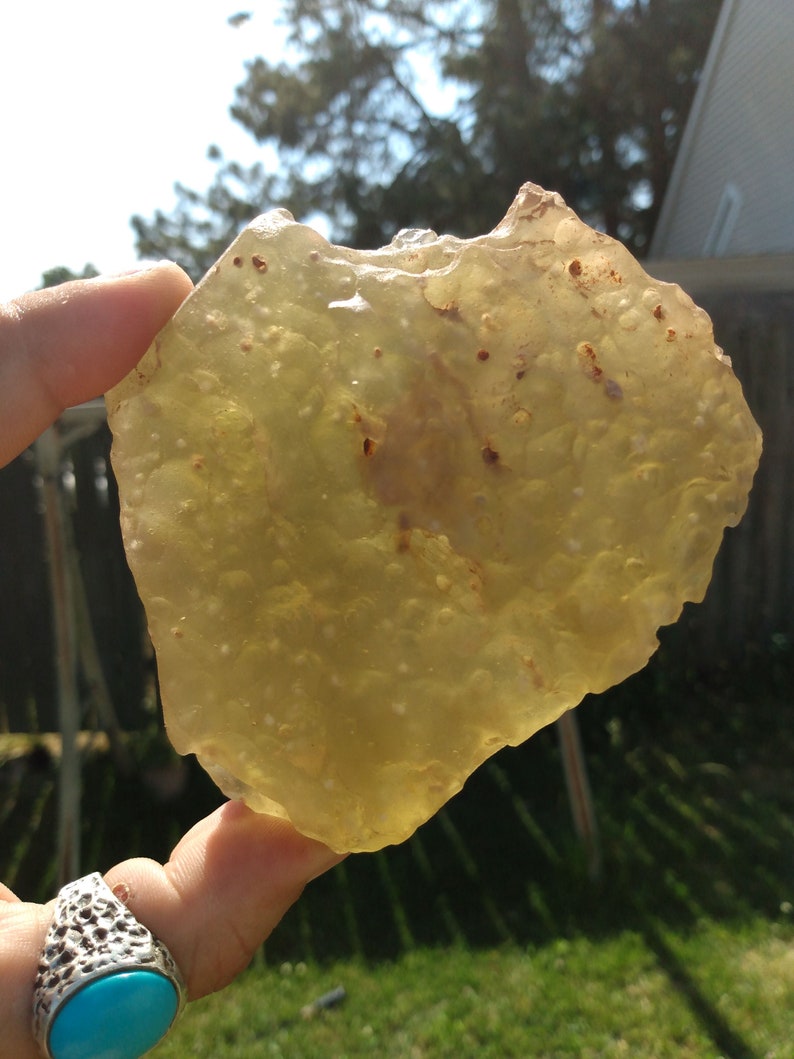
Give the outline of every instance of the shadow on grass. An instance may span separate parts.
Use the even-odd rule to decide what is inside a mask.
[[[642,934],[648,950],[653,953],[658,963],[713,1043],[717,1053],[726,1059],[760,1059],[743,1038],[733,1029],[715,1006],[705,995],[685,965],[673,951],[658,928],[646,918]]]

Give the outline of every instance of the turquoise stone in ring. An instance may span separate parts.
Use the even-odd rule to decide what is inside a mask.
[[[173,983],[161,974],[146,970],[133,970],[95,979],[74,994],[58,1011],[50,1030],[49,1049],[53,1059],[137,1059],[156,1045],[167,1033],[178,1011],[179,998]]]
[[[33,1032],[43,1054],[53,1059],[138,1059],[152,1049],[167,1033],[186,1001],[185,983],[169,951],[107,885],[97,872],[64,886],[58,895],[52,920],[45,939],[34,987]]]

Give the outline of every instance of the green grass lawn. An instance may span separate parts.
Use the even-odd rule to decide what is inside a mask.
[[[180,1025],[153,1054],[159,1059],[181,1056],[246,1057],[472,1057],[600,1056],[794,1059],[794,737],[789,674],[771,690],[763,680],[707,688],[690,681],[674,690],[650,670],[611,694],[585,703],[579,713],[597,808],[603,859],[603,877],[593,882],[571,824],[554,729],[545,730],[522,747],[503,751],[473,775],[462,793],[406,843],[377,854],[353,856],[308,888],[244,976],[225,992],[189,1006]],[[160,736],[132,741],[140,771],[129,778],[118,774],[107,754],[95,753],[85,759],[84,871],[103,870],[119,858],[137,853],[162,859],[181,832],[220,801],[215,788],[196,766],[189,764],[183,794],[164,804],[150,776],[173,759]],[[46,753],[4,757],[0,736],[0,876],[30,900],[53,892],[54,764]],[[307,1019],[301,1009],[339,985],[347,993],[342,1003]]]
[[[189,1056],[235,1059],[258,1056],[334,1058],[376,1056],[412,1059],[471,1056],[493,1059],[536,1056],[605,1057],[769,1057],[794,1057],[794,925],[759,919],[739,924],[702,923],[685,934],[666,934],[659,925],[642,934],[630,929],[605,937],[577,936],[537,946],[506,945],[476,950],[457,946],[411,950],[400,957],[373,965],[355,958],[322,965],[315,962],[254,967],[227,991],[194,1004],[181,1024],[155,1053],[159,1059]],[[312,1000],[341,985],[347,994],[343,1003],[310,1019],[300,1013]]]

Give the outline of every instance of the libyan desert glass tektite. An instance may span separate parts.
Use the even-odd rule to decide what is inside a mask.
[[[260,811],[277,813],[338,850],[372,850],[404,839],[457,791],[470,773],[501,746],[521,742],[593,691],[605,689],[643,666],[654,651],[658,626],[675,621],[684,601],[702,599],[723,531],[742,516],[760,452],[760,436],[727,358],[715,345],[710,320],[678,287],[651,279],[623,246],[589,228],[554,194],[526,184],[495,231],[474,240],[408,230],[380,251],[355,251],[333,245],[283,211],[268,213],[245,229],[171,320],[133,373],[107,396],[127,553],[144,602],[156,651],[168,733],[179,752],[194,752],[224,791]]]

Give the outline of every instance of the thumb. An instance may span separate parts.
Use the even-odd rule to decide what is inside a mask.
[[[343,859],[315,841],[302,836],[283,820],[256,814],[239,803],[227,803],[196,826],[178,843],[166,865],[139,858],[119,863],[106,873],[105,880],[137,919],[165,943],[186,981],[189,1000],[224,987],[248,964],[256,948],[262,943],[309,881]],[[36,1059],[40,1056],[32,1033],[33,983],[55,902],[44,905],[22,903],[0,883],[0,1059]]]
[[[176,264],[161,262],[125,274],[78,281],[27,294],[0,307],[0,467],[29,445],[65,408],[99,396],[121,379],[139,361],[155,336],[192,288],[189,278]]]

